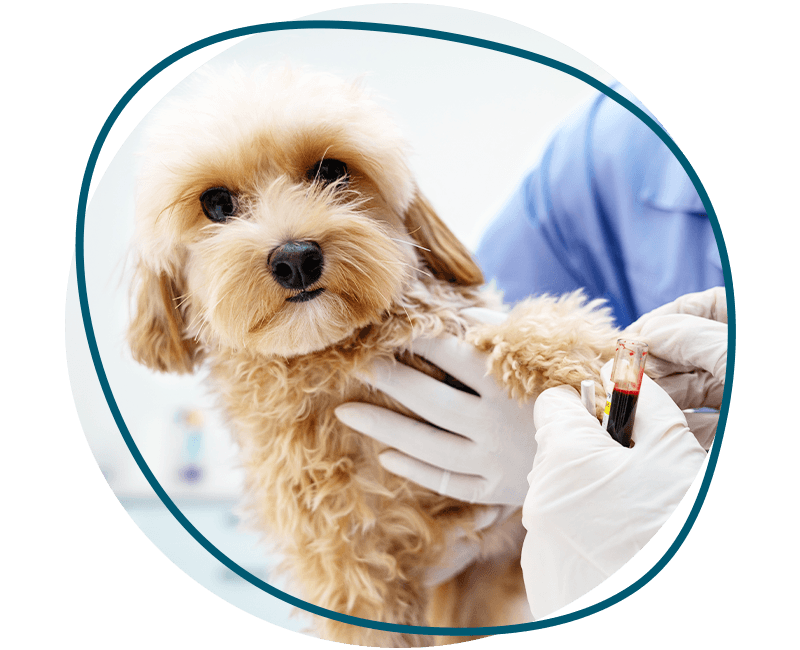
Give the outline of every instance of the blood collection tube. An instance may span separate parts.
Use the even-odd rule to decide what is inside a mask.
[[[614,362],[611,375],[613,390],[607,397],[604,419],[604,425],[611,437],[625,447],[630,447],[635,414],[642,382],[644,368],[648,352],[648,345],[638,341],[618,339]]]

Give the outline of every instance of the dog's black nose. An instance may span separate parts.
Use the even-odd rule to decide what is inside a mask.
[[[269,258],[269,263],[273,277],[283,287],[295,290],[303,290],[315,283],[321,276],[323,268],[323,256],[321,248],[316,242],[304,241],[290,241],[273,250]]]

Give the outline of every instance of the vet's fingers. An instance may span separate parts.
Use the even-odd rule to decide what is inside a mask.
[[[480,394],[493,380],[487,376],[487,355],[475,348],[472,344],[452,336],[434,338],[419,338],[412,341],[411,349],[414,354],[421,356],[434,364]]]
[[[339,420],[348,426],[410,456],[436,467],[453,472],[471,472],[478,469],[478,463],[473,457],[474,443],[465,438],[437,428],[387,409],[365,403],[347,403],[336,407],[335,413]]]
[[[503,323],[509,318],[507,313],[485,308],[475,307],[462,309],[461,314],[470,320],[483,324],[487,324],[498,325]]]
[[[666,376],[684,373],[690,370],[683,366],[669,361],[659,358],[648,352],[646,364],[646,373],[652,378],[657,380]],[[630,338],[641,338],[637,335]]]
[[[657,378],[656,383],[663,388],[681,409],[691,409],[704,407],[716,409],[721,408],[724,389],[724,385],[709,373],[701,371],[686,373],[680,373]]]
[[[400,363],[378,362],[371,365],[371,374],[363,379],[400,403],[422,418],[442,429],[463,433],[463,429],[472,430],[470,414],[481,404],[479,397],[449,386],[421,372]]]
[[[419,485],[442,495],[470,503],[480,502],[488,487],[488,482],[483,478],[479,476],[450,472],[424,462],[395,450],[388,450],[379,454],[379,460],[383,467],[393,473],[408,479]]]
[[[689,428],[700,445],[705,450],[709,450],[713,442],[716,432],[718,424],[719,414],[712,412],[684,412]]]
[[[680,365],[690,370],[701,369],[711,373],[720,383],[724,382],[727,362],[727,348],[728,328],[726,324],[687,314],[671,314],[646,322],[642,327],[638,336],[649,343],[651,355]]]
[[[588,426],[598,424],[597,419],[590,414],[582,403],[579,393],[572,387],[564,385],[545,390],[535,400],[533,413],[534,425],[537,432],[549,425],[556,424],[562,424],[568,420],[572,425]]]
[[[645,447],[652,448],[658,445],[666,445],[665,440],[676,439],[689,432],[685,415],[665,391],[651,379],[645,375],[642,381],[635,417],[632,438],[635,444],[634,448],[638,452],[642,451]]]
[[[596,418],[589,413],[583,404],[577,391],[569,386],[559,386],[545,390],[535,401],[533,413],[534,423],[536,431],[535,438],[538,445],[536,459],[558,457],[560,466],[578,457],[590,456],[595,451],[618,445],[602,427]]]

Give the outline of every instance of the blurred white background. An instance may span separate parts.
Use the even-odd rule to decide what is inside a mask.
[[[234,62],[246,68],[271,63],[329,70],[346,79],[365,78],[365,83],[393,114],[414,150],[411,165],[419,186],[457,236],[473,251],[483,231],[539,153],[548,135],[567,114],[597,91],[569,75],[541,64],[472,46],[408,35],[322,29],[263,33],[220,45],[206,65],[224,69]],[[181,73],[168,69],[145,89],[161,84],[134,112],[126,108],[107,143],[92,181],[92,191],[85,221],[86,288],[97,346],[111,390],[131,436],[161,486],[202,535],[241,567],[281,588],[285,585],[270,572],[277,559],[268,553],[254,533],[241,530],[235,510],[240,482],[234,447],[203,386],[203,371],[190,378],[156,374],[132,362],[124,343],[128,317],[128,252],[133,230],[135,180],[147,109],[167,92],[182,93],[182,79],[192,68]],[[89,443],[109,484],[138,525],[171,558],[190,575],[222,597],[253,614],[296,630],[300,622],[288,619],[289,605],[271,598],[225,568],[188,537],[153,492],[125,446],[103,396],[86,344],[74,280],[69,295],[67,333],[69,367],[76,403]],[[607,84],[611,79],[596,66],[557,43],[519,26],[478,14],[459,14],[459,21],[437,7],[418,11],[426,27],[497,40],[573,65]],[[321,18],[408,23],[413,9],[378,7],[341,10]]]

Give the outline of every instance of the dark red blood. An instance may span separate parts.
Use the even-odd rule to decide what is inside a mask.
[[[626,447],[631,447],[631,438],[636,409],[638,403],[639,391],[628,391],[615,388],[613,388],[607,425],[607,430],[614,440]]]

